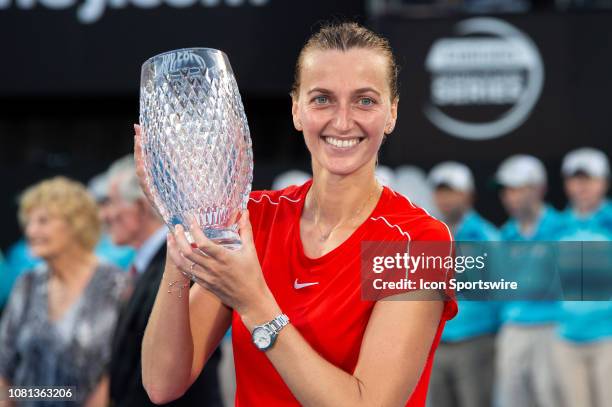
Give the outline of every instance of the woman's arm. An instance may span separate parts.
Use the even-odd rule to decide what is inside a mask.
[[[0,321],[0,388],[10,386],[14,378],[13,376],[20,360],[17,348],[17,340],[20,329],[24,322],[26,312],[30,308],[28,304],[31,297],[33,282],[33,273],[29,272],[23,275],[18,279],[13,287],[6,307]],[[10,407],[15,404],[8,401],[4,402],[0,401],[0,407]]]
[[[281,331],[273,347],[265,353],[299,402],[305,406],[404,406],[418,382],[424,367],[442,315],[443,301],[390,300],[378,302],[374,307],[362,342],[357,367],[352,375],[331,364],[313,350],[297,330],[290,324]],[[250,332],[257,325],[273,319],[279,311],[274,301],[241,317]]]
[[[150,318],[144,336],[142,350],[142,376],[144,386],[151,400],[157,404],[166,403],[182,396],[199,375],[206,361],[215,349],[231,323],[231,310],[224,306],[215,296],[195,284],[189,291],[189,281],[180,272],[172,260],[184,261],[184,259],[171,259],[171,255],[176,255],[178,251],[172,251],[174,240],[170,237],[168,241],[168,250],[169,254],[164,273]],[[194,351],[194,343],[198,344]]]
[[[3,394],[8,386],[10,386],[10,382],[9,382],[4,378],[0,376],[0,394]],[[0,407],[13,407],[14,404],[11,401],[0,399]]]
[[[88,398],[85,404],[85,407],[104,407],[108,405],[109,399],[109,377],[106,375],[104,375],[92,393]]]

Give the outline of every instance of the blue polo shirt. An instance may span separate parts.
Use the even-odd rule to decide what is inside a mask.
[[[12,285],[12,276],[9,276],[8,271],[9,270],[4,259],[4,257],[0,252],[0,310],[4,307],[6,301],[10,293],[10,288]]]
[[[110,263],[115,265],[125,271],[127,271],[134,260],[135,254],[135,250],[128,246],[119,246],[113,243],[109,235],[104,233],[101,237],[95,249],[95,252],[98,257]]]
[[[557,301],[546,301],[510,301],[503,304],[501,315],[503,323],[508,323],[524,325],[534,325],[554,323],[558,320],[560,311],[560,303]],[[561,214],[549,205],[544,205],[542,212],[535,226],[532,234],[528,236],[521,233],[518,222],[514,219],[511,219],[504,224],[500,230],[502,240],[510,242],[533,242],[537,241],[546,242],[553,242],[557,240],[562,226]],[[529,264],[525,267],[533,267],[536,274],[547,272],[537,263],[537,259]]]
[[[494,302],[463,300],[459,305],[460,312],[451,320],[446,323],[441,339],[445,342],[454,342],[466,340],[483,335],[492,334],[497,331],[499,324],[499,304]],[[493,224],[482,218],[476,211],[471,210],[464,215],[454,234],[454,241],[459,242],[499,241],[499,233]]]
[[[566,208],[562,213],[563,225],[562,233],[568,230],[598,230],[612,231],[612,202],[609,200],[604,200],[598,208],[592,213],[585,215],[579,215],[570,207]]]
[[[5,265],[0,278],[0,307],[5,303],[17,278],[23,273],[27,271],[32,270],[38,265],[42,263],[41,260],[33,256],[25,239],[22,238],[11,246],[7,252]]]
[[[585,343],[612,338],[612,298],[608,301],[563,301],[558,328],[558,335],[565,340],[581,343]],[[563,213],[563,224],[564,228],[560,236],[560,240],[567,241],[612,241],[612,204],[608,201],[604,201],[596,211],[586,216],[580,216],[570,208],[566,209]],[[605,245],[603,252],[597,253],[598,259],[608,265],[612,264],[612,253],[608,250],[609,246]],[[599,270],[587,266],[582,270],[586,273],[595,273]],[[612,273],[612,268],[605,266],[600,271]]]

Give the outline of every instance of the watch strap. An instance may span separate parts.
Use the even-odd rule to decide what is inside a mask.
[[[267,329],[272,333],[277,335],[283,327],[287,325],[290,322],[288,317],[286,314],[282,313],[269,322],[263,325],[266,329]]]

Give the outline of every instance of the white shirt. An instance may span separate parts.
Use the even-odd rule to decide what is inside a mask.
[[[137,250],[134,258],[133,265],[137,269],[138,274],[142,274],[146,269],[156,253],[166,241],[166,236],[168,231],[166,226],[162,226],[144,242],[142,246]]]

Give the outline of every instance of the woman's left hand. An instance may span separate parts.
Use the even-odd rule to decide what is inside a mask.
[[[256,252],[248,211],[243,211],[238,222],[240,236],[242,244],[241,248],[236,250],[228,249],[213,242],[205,236],[195,221],[190,226],[190,233],[195,243],[190,244],[187,239],[182,226],[177,225],[172,236],[182,256],[192,262],[188,268],[182,267],[184,272],[194,274],[201,282],[203,286],[217,296],[223,303],[237,312],[243,317],[247,314],[278,307],[265,281]]]

